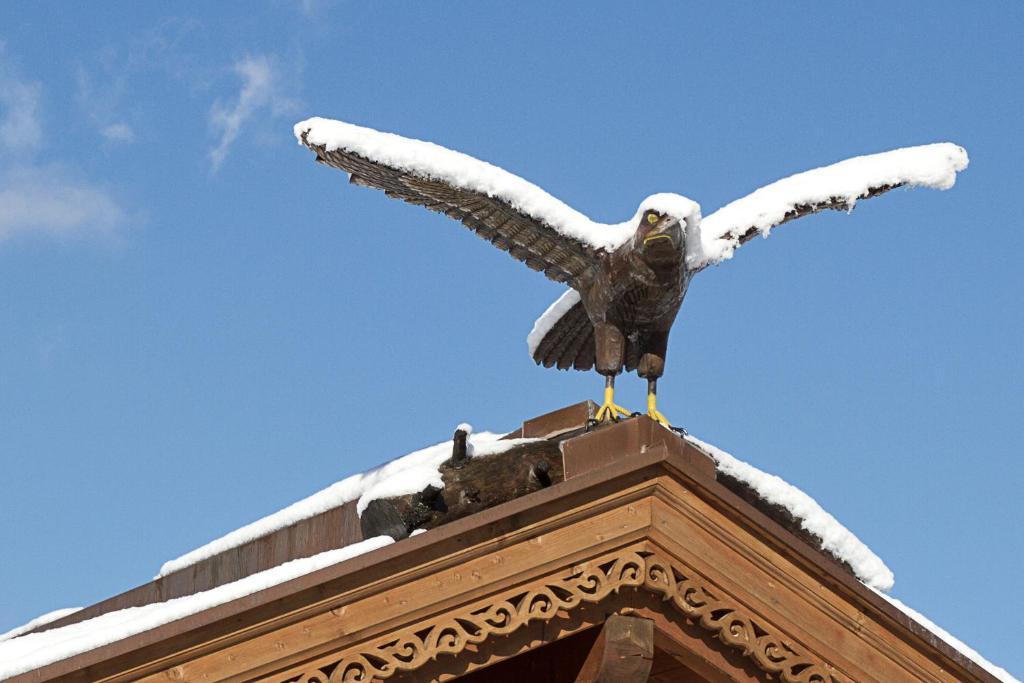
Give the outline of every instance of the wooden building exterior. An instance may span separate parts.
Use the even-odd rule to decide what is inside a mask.
[[[351,543],[390,527],[425,527],[427,532],[219,606],[15,677],[15,681],[263,681],[281,683],[460,680],[469,682],[540,681],[804,682],[992,681],[997,680],[870,590],[778,513],[719,475],[708,456],[644,416],[586,432],[593,404],[579,404],[525,423],[519,434],[546,439],[496,456],[461,462],[457,453],[445,472],[446,489],[378,503],[360,519],[351,503],[208,559],[47,626],[51,628],[114,610],[205,590],[291,559]]]

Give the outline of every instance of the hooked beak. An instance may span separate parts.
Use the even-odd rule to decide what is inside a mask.
[[[673,219],[666,222],[653,231],[647,234],[643,239],[643,244],[645,245],[659,239],[666,239],[675,244],[677,237],[681,237],[680,224],[678,220]]]

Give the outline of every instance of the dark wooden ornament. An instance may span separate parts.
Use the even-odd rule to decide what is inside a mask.
[[[406,537],[410,534],[405,521],[391,502],[384,499],[371,501],[367,506],[360,517],[360,524],[363,538],[372,538],[380,536],[389,536],[397,541]]]
[[[452,458],[440,467],[444,489],[430,486],[415,494],[371,501],[360,519],[364,539],[386,534],[397,540],[406,537],[415,529],[430,529],[547,487],[563,480],[563,465],[559,442],[546,440],[522,444],[502,453],[474,458]]]

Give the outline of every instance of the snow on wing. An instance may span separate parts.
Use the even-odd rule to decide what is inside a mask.
[[[704,218],[700,225],[700,239],[687,242],[687,266],[693,272],[730,258],[737,247],[759,234],[766,237],[773,227],[794,219],[828,209],[851,211],[858,200],[873,197],[900,186],[918,186],[944,190],[951,188],[956,181],[956,173],[966,168],[969,160],[964,148],[951,143],[937,143],[851,158],[841,162],[794,175],[765,186],[746,196],[730,203]]]
[[[596,362],[596,351],[593,325],[576,290],[569,289],[546,310],[536,322],[527,340],[530,354],[537,364],[562,369],[590,370]]]
[[[597,251],[609,247],[612,231],[598,231],[589,219],[525,180],[487,163],[433,144],[326,119],[312,119],[296,124],[295,131],[299,141],[317,153],[317,160],[345,171],[352,183],[381,189],[389,196],[445,214],[461,222],[485,239],[535,270],[541,271],[552,280],[572,284],[592,265]]]
[[[779,180],[725,206],[700,221],[695,236],[687,235],[686,263],[689,270],[695,272],[730,258],[736,248],[759,234],[766,237],[773,227],[797,218],[828,209],[851,210],[858,200],[873,197],[900,186],[919,186],[945,190],[955,185],[956,173],[967,167],[968,159],[965,149],[951,143],[938,143],[853,158]],[[572,290],[553,303],[537,321],[528,339],[529,352],[536,362],[547,367],[589,369],[594,363],[592,326],[584,324],[585,315],[578,296]]]

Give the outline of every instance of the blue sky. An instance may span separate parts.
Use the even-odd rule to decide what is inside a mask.
[[[504,166],[599,220],[623,221],[649,193],[674,190],[700,201],[705,212],[779,177],[858,154],[949,139],[967,147],[973,161],[951,192],[898,191],[863,204],[851,215],[821,215],[788,225],[694,280],[673,333],[659,403],[674,423],[803,488],[882,556],[896,574],[895,594],[1002,666],[1024,676],[1024,654],[1017,644],[1021,610],[1024,336],[1019,263],[1024,244],[1019,215],[1024,104],[1024,5],[1017,3],[794,3],[757,13],[740,3],[699,10],[676,4],[558,6],[527,3],[373,4],[280,1],[266,4],[217,3],[171,8],[150,4],[3,3],[0,7],[0,534],[0,632],[56,607],[88,604],[149,580],[163,562],[359,470],[446,438],[461,420],[492,431],[601,392],[598,375],[538,369],[528,357],[524,340],[535,318],[562,290],[446,219],[354,187],[293,143],[291,125],[310,115],[329,116],[438,142]],[[634,377],[620,380],[622,403],[641,407],[644,383]]]

